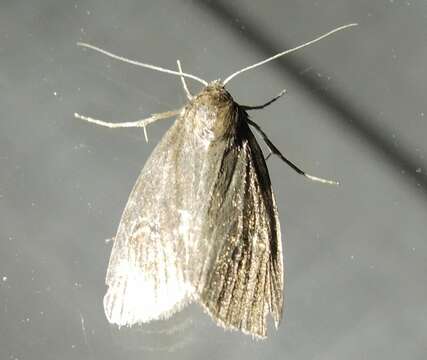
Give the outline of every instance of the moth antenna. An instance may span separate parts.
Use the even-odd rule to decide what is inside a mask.
[[[242,73],[255,68],[271,61],[280,57],[298,50],[308,46],[317,42],[337,32],[345,29],[351,27],[357,26],[357,23],[352,23],[337,28],[314,39],[298,46],[287,50],[277,54],[271,57],[250,66],[244,68],[232,74],[225,79],[223,83],[225,85],[232,79],[238,75]]]
[[[185,92],[186,92],[187,97],[190,101],[192,98],[192,97],[191,93],[190,93],[186,83],[185,79],[182,75],[183,74],[181,66],[181,63],[179,59],[177,59],[177,63],[178,69],[181,75],[181,81]]]
[[[85,43],[81,42],[77,42],[77,45],[83,47],[91,49],[106,55],[117,60],[132,64],[138,66],[147,68],[161,72],[167,73],[178,76],[190,78],[199,82],[206,86],[208,85],[208,82],[194,75],[186,73],[179,72],[164,68],[149,64],[144,63],[126,58],[112,53],[95,46]]]

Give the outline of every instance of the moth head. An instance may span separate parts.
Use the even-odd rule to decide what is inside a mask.
[[[210,142],[224,137],[235,129],[236,111],[238,106],[234,101],[232,97],[226,89],[221,81],[217,80],[210,83],[197,95],[192,98],[186,107],[186,120],[194,133],[208,142]]]
[[[229,92],[225,89],[224,84],[220,80],[216,80],[209,83],[199,94],[195,96],[192,102],[194,106],[199,107],[204,107],[209,109],[209,111],[216,112],[229,108],[233,107],[234,101],[232,97]]]

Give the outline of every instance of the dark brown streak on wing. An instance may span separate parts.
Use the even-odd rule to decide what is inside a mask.
[[[236,135],[231,140],[230,149],[223,160],[210,204],[208,221],[204,233],[208,241],[218,243],[216,254],[212,254],[212,261],[206,283],[201,294],[201,302],[212,316],[222,325],[227,328],[239,329],[254,336],[266,337],[266,314],[271,311],[277,327],[281,316],[283,283],[282,278],[280,231],[276,208],[266,165],[262,152],[247,124],[247,114],[241,109],[238,114]]]
[[[258,177],[263,183],[262,185],[263,189],[262,193],[264,197],[264,204],[269,207],[268,212],[271,214],[275,214],[277,219],[276,224],[278,228],[280,236],[280,226],[277,215],[277,210],[274,198],[270,179],[266,162],[262,152],[253,134],[249,129],[251,136],[248,137],[249,142],[252,149],[257,148],[259,150],[254,152],[254,157],[257,164],[256,168],[258,172]],[[283,300],[283,280],[272,275],[271,290],[271,297],[274,297],[272,304],[272,314],[278,314],[277,319],[275,316],[276,327],[277,327],[282,316],[283,306],[277,307],[277,304],[282,304]],[[271,260],[269,266],[270,267],[269,272],[272,274],[278,274],[283,271],[282,258],[281,240],[279,237],[276,242],[275,240],[270,241],[272,262]],[[246,111],[242,110],[246,120],[248,117]],[[273,199],[273,201],[266,201],[269,199]]]

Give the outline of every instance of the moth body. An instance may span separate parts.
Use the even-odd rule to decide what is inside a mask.
[[[218,324],[228,329],[237,329],[256,337],[266,337],[266,316],[271,313],[277,327],[281,317],[283,305],[283,273],[280,232],[277,210],[264,157],[249,127],[245,110],[238,105],[220,82],[212,82],[187,103],[174,123],[157,146],[145,165],[130,196],[122,217],[112,250],[106,281],[109,287],[104,299],[104,306],[108,321],[120,325],[131,325],[169,317],[188,303],[198,302]]]

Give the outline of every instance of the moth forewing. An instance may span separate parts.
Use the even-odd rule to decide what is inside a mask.
[[[217,322],[226,328],[241,330],[256,337],[264,338],[266,334],[266,317],[270,312],[277,326],[281,318],[283,305],[283,268],[279,221],[269,176],[262,152],[257,143],[246,122],[247,115],[239,110],[239,119],[231,149],[223,161],[222,167],[217,177],[213,200],[210,205],[209,220],[206,224],[209,242],[220,244],[202,292],[202,304]]]
[[[121,325],[130,325],[168,317],[191,300],[193,290],[189,286],[186,273],[186,265],[184,259],[188,258],[187,243],[182,236],[178,236],[182,223],[179,211],[182,207],[180,194],[175,185],[185,182],[185,168],[174,167],[181,149],[184,135],[177,121],[169,130],[155,149],[145,165],[132,191],[122,216],[111,254],[106,280],[108,291],[104,298],[104,308],[109,322]]]

